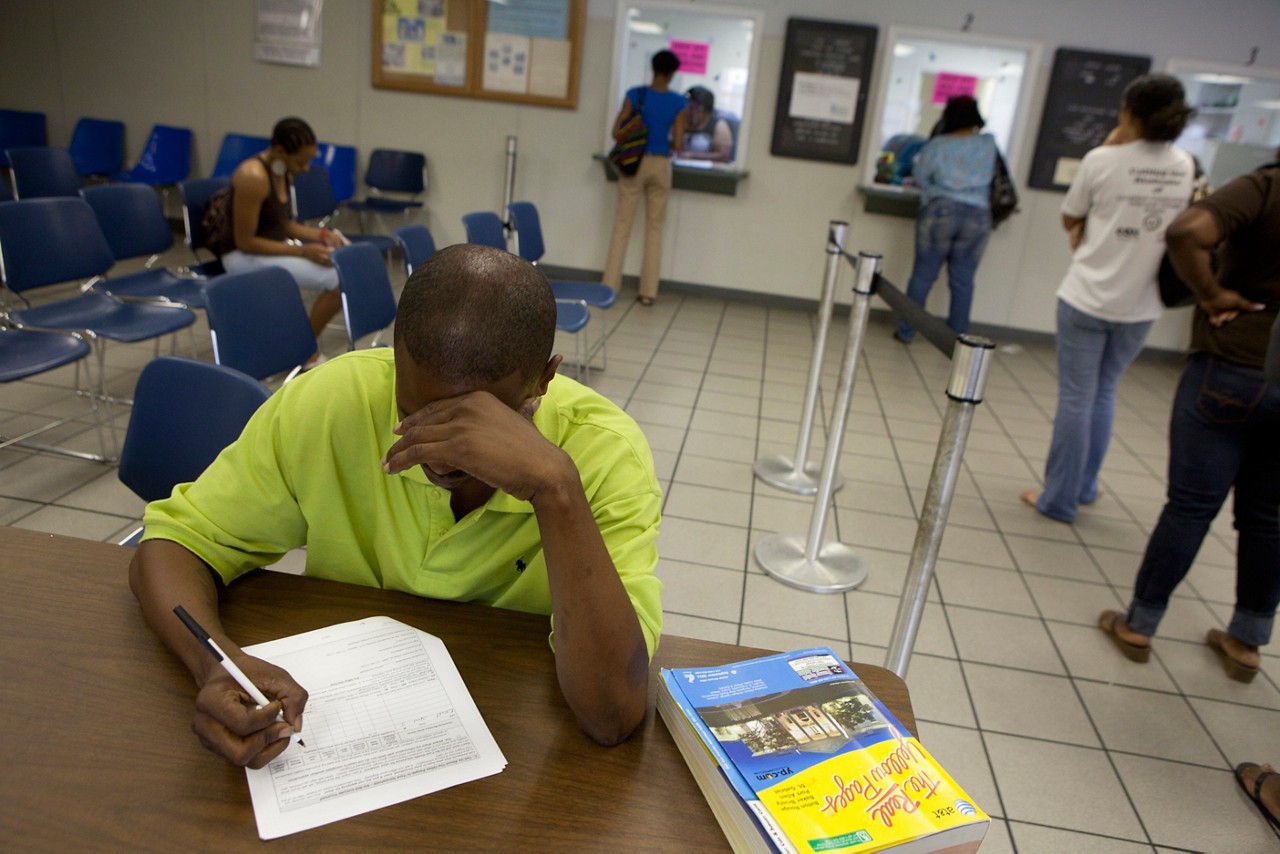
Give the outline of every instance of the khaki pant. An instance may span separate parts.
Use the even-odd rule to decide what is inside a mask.
[[[656,298],[658,289],[666,205],[672,182],[671,160],[668,156],[646,154],[642,160],[636,176],[619,176],[617,210],[602,282],[617,290],[621,288],[622,270],[636,209],[643,193],[645,200],[645,237],[639,289],[640,296]]]

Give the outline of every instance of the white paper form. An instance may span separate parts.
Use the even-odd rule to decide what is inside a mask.
[[[303,716],[302,746],[295,743],[264,769],[246,770],[260,838],[271,839],[336,821],[500,772],[507,765],[441,640],[387,617],[372,617],[249,647],[245,651],[286,669],[311,694]]]

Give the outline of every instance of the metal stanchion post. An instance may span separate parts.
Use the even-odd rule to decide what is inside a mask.
[[[957,477],[976,406],[982,399],[995,343],[986,338],[965,334],[958,337],[952,363],[952,373],[946,393],[949,400],[899,607],[884,666],[905,678],[955,489]]]
[[[506,162],[504,184],[503,213],[504,221],[504,229],[509,237],[513,229],[513,225],[510,212],[510,206],[514,197],[514,189],[516,170],[516,158],[517,136],[511,135],[506,138]]]
[[[860,253],[851,309],[849,335],[843,359],[828,442],[821,469],[807,541],[792,534],[773,534],[760,541],[755,550],[756,561],[767,574],[789,585],[814,592],[835,593],[855,588],[865,580],[867,573],[863,560],[854,549],[838,541],[823,542],[823,534],[837,475],[837,468],[856,375],[858,359],[870,312],[870,302],[881,259],[880,254]]]
[[[819,306],[818,320],[801,417],[796,450],[792,458],[781,454],[758,458],[753,468],[756,477],[770,485],[802,495],[814,495],[818,488],[819,465],[808,461],[809,448],[828,330],[832,313],[835,291],[848,224],[842,221],[830,221],[826,249],[827,259]],[[843,478],[837,473],[834,489],[843,487]]]

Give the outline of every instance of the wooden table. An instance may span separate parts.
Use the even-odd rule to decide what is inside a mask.
[[[267,844],[259,841],[244,773],[205,751],[189,730],[194,690],[188,674],[147,628],[126,582],[131,549],[0,526],[0,733],[0,848],[7,850],[239,850]],[[727,850],[727,842],[653,706],[657,667],[721,664],[760,654],[760,650],[665,635],[652,667],[648,713],[639,731],[614,749],[597,746],[580,732],[557,686],[544,617],[269,572],[256,572],[230,586],[223,601],[224,622],[231,636],[246,645],[372,615],[387,615],[441,637],[509,763],[501,774],[268,843],[273,851],[332,849],[638,851]],[[888,670],[860,663],[854,669],[913,732],[916,726],[905,684]]]

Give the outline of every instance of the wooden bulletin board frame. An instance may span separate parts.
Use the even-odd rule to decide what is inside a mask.
[[[372,0],[372,85],[381,88],[573,109],[577,106],[587,0],[515,0],[503,5],[500,31],[490,31],[490,0]]]
[[[872,25],[792,17],[787,20],[786,38],[775,111],[771,153],[775,155],[850,164],[857,162],[870,87],[878,28]],[[831,119],[819,118],[823,106],[830,111]],[[805,87],[814,91],[806,96]],[[793,100],[805,95],[803,102]]]

